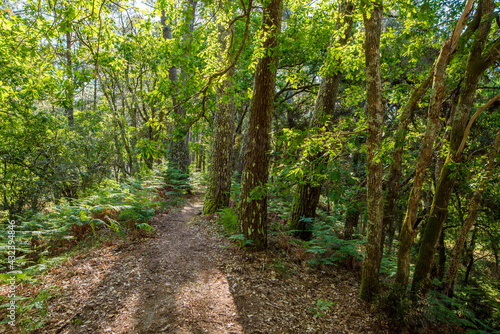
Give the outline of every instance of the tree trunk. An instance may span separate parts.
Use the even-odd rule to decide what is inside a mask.
[[[198,172],[201,172],[202,170],[202,165],[203,157],[204,153],[202,140],[203,136],[201,134],[199,144],[198,160],[197,164]]]
[[[439,260],[437,268],[437,278],[441,281],[443,280],[445,271],[446,259],[445,238],[445,230],[442,230],[439,239],[439,245],[438,250]]]
[[[470,110],[473,104],[478,82],[484,71],[489,67],[489,63],[483,59],[482,54],[491,26],[491,20],[482,20],[474,38],[467,64],[466,71],[457,107],[452,118],[452,125],[450,137],[450,149],[438,181],[428,220],[423,234],[415,268],[412,286],[412,296],[422,293],[424,296],[430,288],[429,275],[430,271],[429,260],[433,258],[437,242],[446,218],[449,201],[455,181],[455,170],[462,159],[462,153],[459,149],[464,137]],[[478,11],[482,11],[482,17],[484,18],[492,13],[495,7],[492,0],[483,0],[478,7]]]
[[[470,278],[470,274],[472,270],[474,262],[474,254],[476,242],[477,232],[477,226],[476,226],[473,232],[470,248],[469,254],[469,261],[466,268],[466,272],[464,278],[464,286],[467,286]]]
[[[426,129],[417,163],[412,189],[408,201],[406,215],[399,236],[398,261],[396,276],[391,290],[389,298],[395,301],[401,299],[406,293],[410,270],[410,255],[413,242],[417,232],[415,228],[417,217],[418,205],[420,201],[422,187],[425,179],[426,169],[432,156],[434,142],[439,123],[439,114],[443,98],[446,69],[451,55],[456,47],[457,42],[464,27],[473,4],[474,0],[469,0],[455,29],[451,37],[446,41],[442,47],[434,68],[433,84],[428,112],[428,117]]]
[[[274,94],[276,78],[276,71],[278,56],[278,36],[281,30],[281,23],[283,0],[271,0],[264,5],[262,27],[265,38],[263,45],[266,54],[257,64],[254,81],[254,91],[249,112],[249,126],[244,155],[244,165],[242,175],[240,200],[239,205],[238,227],[247,240],[252,240],[254,247],[259,250],[267,248],[267,189],[271,125],[274,103]]]
[[[480,192],[476,191],[473,196],[470,202],[468,215],[461,229],[455,245],[452,250],[450,257],[450,261],[446,277],[445,288],[445,292],[448,296],[452,297],[454,292],[454,288],[458,271],[459,264],[460,258],[468,233],[474,222],[476,217],[477,212],[477,208],[479,204],[481,196]]]
[[[97,92],[98,88],[97,87],[97,80],[98,82],[97,74],[94,79],[93,102],[93,111],[96,112],[97,110]]]
[[[316,214],[316,209],[319,202],[321,191],[321,185],[314,186],[309,182],[305,183],[300,183],[297,188],[292,208],[292,212],[289,223],[290,229],[295,231],[294,235],[304,240],[310,240],[312,236],[312,231],[313,227],[312,220]]]
[[[173,135],[170,146],[168,157],[169,162],[168,167],[169,171],[180,174],[179,179],[186,179],[189,172],[189,152],[187,140],[187,134],[181,129],[179,133]],[[177,69],[174,65],[169,68],[169,79],[176,88],[176,94],[172,95],[172,104],[174,108],[174,114],[178,121],[185,117],[184,109],[178,98],[178,89],[177,85],[178,81],[177,74]],[[166,25],[166,20],[164,11],[162,11],[161,21],[162,29],[162,35],[165,40],[172,38],[170,27]],[[193,11],[192,20],[194,20],[195,8],[195,3],[190,3],[191,10]]]
[[[233,144],[234,130],[234,121],[235,107],[232,89],[233,85],[232,83],[235,70],[233,66],[227,73],[227,75],[223,80],[222,85],[219,91],[219,98],[218,107],[215,113],[215,117],[213,127],[213,141],[208,184],[204,204],[203,213],[208,214],[213,213],[229,205],[232,171]],[[219,42],[221,50],[220,58],[223,65],[227,66],[228,62],[224,61],[226,54],[231,54],[231,50],[227,50],[227,42],[226,40],[229,35],[229,29],[224,29],[219,25]],[[226,58],[231,61],[231,57]]]
[[[362,203],[365,203],[366,192],[362,191],[362,187],[355,190],[355,193],[352,198],[348,199],[352,202],[347,209],[346,217],[344,227],[344,240],[351,240],[354,232],[357,227],[358,227],[359,217],[361,213]],[[351,167],[351,173],[356,177],[360,179],[364,179],[366,177],[365,172],[366,159],[365,154],[360,153],[359,149],[354,152],[350,161]]]
[[[433,70],[431,70],[426,78],[412,94],[402,110],[395,136],[394,150],[392,154],[393,159],[387,185],[387,194],[384,206],[384,216],[383,223],[384,229],[381,240],[381,253],[383,253],[385,235],[388,234],[389,250],[391,252],[394,233],[396,228],[395,213],[396,202],[399,195],[399,189],[402,172],[402,158],[408,125],[410,125],[411,117],[418,106],[418,104],[431,85],[433,77]]]
[[[477,215],[477,211],[487,182],[488,182],[492,175],[495,165],[494,156],[499,153],[500,141],[500,132],[498,132],[492,149],[488,155],[488,164],[486,170],[486,175],[481,184],[474,193],[470,202],[467,216],[463,225],[460,230],[457,240],[451,252],[450,258],[445,284],[445,292],[449,297],[453,296],[456,279],[460,260],[467,236],[475,221]]]
[[[344,230],[344,240],[352,240],[352,237],[355,230],[357,228],[360,214],[360,209],[356,208],[352,208],[347,211],[347,213]]]
[[[66,51],[65,55],[67,64],[66,63],[67,82],[68,80],[67,87],[66,114],[70,128],[74,128],[74,87],[72,66],[71,43],[71,32],[67,30],[66,35]]]
[[[382,24],[382,17],[383,9],[381,0],[372,2],[374,7],[369,14],[364,7],[363,16],[365,28],[365,53],[366,75],[367,109],[368,134],[366,163],[367,167],[367,228],[366,257],[363,265],[360,298],[370,302],[378,292],[380,263],[380,250],[383,222],[382,164],[380,159],[382,139],[382,130],[384,109],[383,105],[380,68],[380,40]]]
[[[297,231],[295,235],[305,240],[309,240],[312,235],[311,227],[309,223],[316,215],[316,210],[321,194],[321,186],[322,180],[312,175],[306,175],[299,183],[294,197],[291,216],[288,223],[291,229]],[[336,118],[335,113],[335,109],[340,81],[342,77],[340,69],[341,62],[339,59],[321,82],[316,100],[315,109],[310,124],[311,128],[322,127],[325,123],[328,117],[332,117],[331,121],[335,122]],[[342,38],[337,42],[341,47],[346,45],[350,37],[353,20],[352,13],[354,9],[354,4],[349,1],[342,4],[342,9],[343,13],[337,22],[337,28],[344,30]],[[325,152],[321,152],[308,159],[308,163],[306,169],[315,173],[323,174],[326,169],[327,162],[320,158],[325,155]],[[334,39],[331,45],[336,45]]]

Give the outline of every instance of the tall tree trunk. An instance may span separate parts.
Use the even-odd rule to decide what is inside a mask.
[[[128,94],[132,99],[132,106],[128,108],[130,111],[130,116],[131,124],[134,129],[138,129],[138,123],[137,114],[140,109],[140,105],[137,98],[136,92],[130,78],[129,73],[129,66],[128,64],[125,73],[125,77]],[[138,164],[137,151],[138,133],[134,131],[130,139],[130,144],[132,152],[132,164],[130,170],[130,175],[134,175],[136,169]],[[142,76],[138,79],[141,83],[141,91],[142,89]],[[143,111],[146,113],[146,110]]]
[[[234,66],[227,72],[227,76],[223,80],[222,85],[219,91],[219,99],[213,126],[213,140],[209,178],[204,204],[203,213],[207,214],[213,213],[229,205],[232,171],[233,144],[234,130],[234,120],[235,108],[232,87],[233,78],[235,71]],[[232,57],[228,56],[225,62],[226,54],[230,55],[232,51],[227,49],[227,39],[229,35],[229,31],[232,27],[225,29],[219,25],[219,42],[221,50],[221,63],[225,66],[232,62]]]
[[[174,171],[174,173],[180,173],[182,179],[186,178],[189,172],[189,151],[187,139],[187,133],[182,129],[177,129],[177,133],[172,136],[168,157],[169,164],[168,167],[170,171]],[[169,68],[169,79],[176,88],[175,89],[177,93],[172,96],[172,104],[174,108],[174,115],[178,121],[185,117],[185,112],[183,107],[178,98],[178,86],[177,69],[174,65]],[[162,31],[162,36],[165,40],[172,39],[170,26],[166,25],[166,19],[164,11],[162,11],[161,19]],[[192,15],[189,28],[191,31],[194,22],[196,6],[196,2],[189,1],[189,10],[192,10]]]
[[[468,256],[469,256],[468,263],[466,268],[466,272],[464,278],[464,286],[467,286],[469,281],[470,275],[471,272],[473,267],[474,261],[474,253],[476,244],[477,232],[478,228],[476,226],[473,232],[470,248]]]
[[[344,240],[351,240],[353,236],[354,230],[357,228],[360,214],[360,209],[358,208],[352,208],[347,211],[347,212],[344,230]]]
[[[362,191],[362,187],[356,190],[354,196],[349,200],[353,203],[348,207],[344,227],[344,240],[351,240],[355,229],[358,227],[359,218],[361,214],[362,210],[362,203],[366,203],[366,191]],[[364,179],[366,177],[365,172],[366,159],[359,149],[353,153],[350,163],[351,163],[351,173],[356,177],[360,179]]]
[[[72,66],[71,43],[71,32],[67,30],[66,35],[66,50],[65,54],[66,58],[66,66],[67,82],[68,80],[67,87],[66,114],[70,128],[74,128],[74,92],[73,71]]]
[[[450,261],[448,269],[446,276],[445,289],[445,294],[451,297],[453,296],[456,279],[458,272],[459,263],[461,255],[468,233],[473,225],[477,214],[477,209],[479,205],[482,191],[476,191],[473,196],[470,202],[468,215],[459,233],[459,235],[450,255]]]
[[[283,0],[269,0],[263,8],[263,20],[262,27],[265,38],[263,45],[266,54],[259,62],[256,68],[254,83],[254,93],[249,112],[249,125],[247,143],[244,154],[244,165],[242,174],[241,191],[239,206],[238,228],[246,238],[253,241],[253,246],[257,249],[263,249],[267,247],[267,189],[270,141],[270,133],[274,102],[274,94],[276,78],[276,71],[278,56],[278,36],[281,30],[281,23]]]
[[[200,142],[200,152],[198,154],[199,158],[198,163],[198,172],[201,172],[201,166],[203,162],[203,143]]]
[[[439,281],[442,281],[444,277],[446,261],[446,257],[445,238],[445,230],[442,230],[439,239],[438,253],[439,257],[439,261],[437,267],[437,277]]]
[[[382,130],[384,110],[382,98],[380,54],[380,39],[382,27],[382,17],[383,9],[381,0],[372,1],[373,7],[370,11],[365,7],[363,11],[363,17],[365,28],[365,46],[367,109],[367,116],[368,130],[366,166],[367,164],[367,228],[366,257],[363,265],[360,292],[360,298],[367,301],[372,300],[374,295],[378,293],[380,262],[380,249],[383,225],[383,219],[382,166],[380,158],[382,139]]]
[[[94,79],[93,102],[93,111],[96,112],[97,110],[97,89],[98,91],[97,85],[98,79],[97,74]]]
[[[491,27],[491,20],[483,19],[474,38],[471,51],[468,59],[465,76],[457,107],[452,118],[452,123],[449,152],[438,181],[428,220],[423,234],[415,268],[412,286],[412,296],[422,293],[424,296],[430,288],[429,279],[430,269],[429,260],[433,258],[437,242],[446,218],[449,201],[455,181],[454,169],[462,159],[461,143],[465,133],[478,82],[483,73],[491,64],[489,59],[482,55]],[[493,12],[495,6],[493,0],[483,0],[478,7],[478,11],[480,11],[484,19]],[[498,50],[494,50],[496,58],[500,57]]]
[[[420,200],[422,187],[425,179],[426,169],[432,156],[433,150],[433,146],[439,123],[439,115],[443,98],[446,70],[450,56],[456,47],[461,33],[465,25],[474,1],[469,0],[466,5],[461,17],[456,26],[452,35],[444,44],[434,67],[433,83],[428,113],[428,117],[426,129],[417,163],[412,189],[408,201],[406,215],[400,232],[399,239],[398,258],[397,271],[390,295],[390,299],[398,300],[405,296],[410,272],[410,254],[416,232],[416,226],[418,207]]]
[[[291,216],[288,223],[291,229],[297,231],[296,235],[305,240],[310,240],[312,233],[309,222],[316,216],[316,209],[318,205],[321,193],[321,186],[322,180],[312,176],[306,175],[299,183],[294,197]],[[332,117],[331,121],[335,123],[335,106],[337,98],[340,81],[342,77],[342,73],[339,68],[342,62],[338,60],[335,65],[323,79],[320,84],[313,115],[310,124],[312,128],[322,127],[325,123],[328,117]],[[337,29],[343,29],[343,37],[338,41],[332,40],[332,46],[335,45],[345,46],[350,38],[353,21],[352,13],[355,5],[350,1],[342,2],[342,13],[337,22]],[[320,174],[325,171],[327,162],[321,157],[325,156],[325,152],[321,152],[308,158],[307,170],[316,172],[320,169]]]
[[[112,112],[113,122],[116,128],[113,135],[116,151],[117,149],[118,164],[123,174],[127,174],[125,162],[122,152],[122,143],[120,143],[119,137],[119,133],[124,141],[126,139],[122,130],[122,125],[117,115],[118,114],[116,102],[116,95],[113,88],[109,87],[108,86],[100,75],[98,75],[101,87],[104,95]],[[127,149],[126,143],[124,142],[125,149]],[[117,174],[116,179],[120,178]]]
[[[391,167],[387,185],[387,195],[384,204],[384,214],[383,225],[384,229],[381,240],[381,253],[383,253],[385,235],[389,233],[389,250],[391,250],[394,233],[396,227],[395,214],[396,201],[399,195],[399,189],[402,173],[402,158],[408,125],[410,125],[411,117],[418,106],[419,101],[421,100],[431,85],[434,71],[431,70],[424,81],[413,91],[408,101],[403,107],[395,136],[394,150],[392,154],[393,160]]]

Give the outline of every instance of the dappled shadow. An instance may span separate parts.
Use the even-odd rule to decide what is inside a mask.
[[[210,224],[205,224],[197,216],[201,209],[201,204],[187,206],[178,212],[157,215],[152,223],[158,229],[155,237],[123,242],[84,254],[77,264],[62,267],[63,272],[78,271],[69,283],[57,284],[63,288],[60,298],[51,301],[53,315],[39,333],[225,333],[230,334],[289,333],[393,333],[389,327],[367,304],[359,301],[359,277],[352,272],[331,266],[310,268],[307,262],[283,253],[283,249],[256,253],[248,253],[229,245],[226,238],[218,234],[212,218],[205,218]],[[68,300],[69,291],[74,291],[74,300]]]
[[[122,242],[109,248],[108,260],[112,265],[104,267],[96,265],[90,267],[83,261],[78,265],[83,267],[87,266],[87,270],[78,281],[73,280],[71,284],[84,283],[86,275],[90,275],[92,271],[100,270],[98,279],[89,290],[77,292],[72,301],[68,300],[57,308],[52,308],[52,316],[46,326],[38,330],[37,333],[244,333],[243,329],[239,322],[239,316],[230,291],[227,278],[218,268],[218,257],[221,251],[220,244],[200,234],[199,227],[187,224],[195,215],[196,211],[201,210],[200,204],[186,207],[179,212],[156,216],[154,224],[158,231],[156,237],[141,239],[136,242]],[[57,304],[59,300],[53,300],[51,304]]]

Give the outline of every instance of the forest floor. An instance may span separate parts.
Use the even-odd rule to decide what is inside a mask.
[[[196,197],[182,207],[165,214],[157,214],[151,224],[157,231],[149,237],[104,242],[100,247],[80,252],[65,262],[47,271],[40,279],[42,285],[31,288],[36,290],[51,289],[51,296],[47,301],[47,313],[44,326],[38,329],[34,333],[261,333],[389,333],[393,332],[381,313],[358,299],[360,277],[358,273],[336,266],[311,268],[306,261],[289,261],[277,259],[273,251],[248,253],[235,247],[221,234],[213,216],[201,216],[202,203]],[[318,299],[324,307],[322,311],[318,306]]]

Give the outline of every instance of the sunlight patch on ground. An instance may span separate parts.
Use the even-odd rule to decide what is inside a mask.
[[[217,269],[212,268],[199,273],[195,280],[182,285],[178,290],[176,294],[176,312],[182,320],[179,327],[183,333],[197,333],[201,331],[207,332],[228,333],[244,333],[243,328],[238,320],[239,317],[237,309],[230,291],[227,277]]]
[[[125,300],[118,300],[121,306],[120,310],[115,314],[111,314],[107,316],[114,317],[114,321],[110,324],[109,328],[118,328],[127,330],[131,330],[134,328],[130,328],[132,324],[135,324],[137,315],[139,311],[139,304],[141,292],[141,288],[137,288],[127,296]]]

